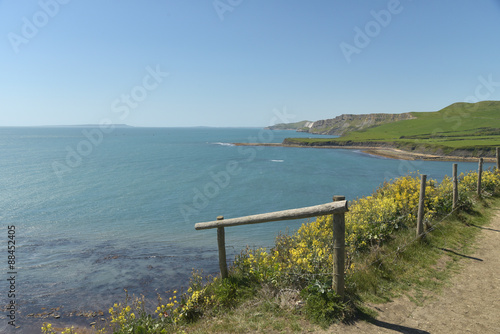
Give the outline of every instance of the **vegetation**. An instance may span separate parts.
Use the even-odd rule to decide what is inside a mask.
[[[446,155],[493,156],[495,147],[500,145],[500,101],[484,101],[476,103],[456,103],[436,112],[413,112],[414,119],[405,120],[383,124],[360,131],[353,131],[339,138],[306,139],[300,138],[286,138],[283,144],[295,145],[318,146],[324,145],[339,146],[388,146],[411,151],[434,153]]]
[[[199,272],[193,273],[188,290],[183,293],[173,292],[168,299],[158,298],[158,306],[154,312],[147,312],[143,298],[128,298],[122,303],[116,303],[109,309],[110,323],[100,331],[119,334],[132,333],[211,333],[278,332],[297,332],[314,331],[321,327],[325,328],[337,321],[351,320],[356,317],[372,320],[375,315],[363,305],[364,301],[384,302],[404,293],[417,302],[424,300],[427,292],[438,289],[442,286],[459,259],[467,252],[477,231],[477,225],[485,224],[489,218],[487,207],[500,204],[500,172],[487,170],[483,174],[482,197],[476,195],[477,172],[460,175],[459,190],[460,196],[459,209],[452,212],[452,181],[446,177],[441,183],[431,180],[427,182],[425,202],[425,221],[429,231],[421,241],[415,237],[415,231],[420,182],[419,175],[408,175],[383,184],[372,195],[352,201],[346,219],[347,264],[346,269],[346,300],[339,298],[331,288],[333,263],[332,248],[332,216],[323,216],[305,224],[293,235],[279,235],[272,249],[245,249],[235,260],[230,270],[230,278],[222,280],[218,277],[205,277]],[[43,324],[42,333],[49,334],[56,333],[51,324]],[[74,329],[65,329],[65,334],[76,333]]]

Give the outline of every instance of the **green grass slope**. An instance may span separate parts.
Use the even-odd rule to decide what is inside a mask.
[[[340,138],[315,140],[315,139],[302,140],[295,138],[286,139],[284,144],[293,144],[313,146],[326,145],[347,145],[390,146],[413,151],[452,155],[476,156],[480,155],[493,157],[496,146],[500,146],[500,101],[483,101],[476,103],[456,103],[436,112],[413,112],[414,119],[398,121],[377,126],[361,131],[352,132]]]

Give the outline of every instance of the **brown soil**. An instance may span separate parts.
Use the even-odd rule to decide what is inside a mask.
[[[496,214],[489,225],[481,228],[481,234],[478,238],[476,248],[472,256],[464,256],[463,265],[458,274],[451,278],[451,284],[444,288],[442,292],[426,301],[423,306],[418,306],[406,297],[401,297],[389,303],[370,306],[378,313],[377,319],[370,322],[360,321],[350,325],[341,324],[332,326],[326,333],[454,333],[500,333],[500,209],[496,209]]]

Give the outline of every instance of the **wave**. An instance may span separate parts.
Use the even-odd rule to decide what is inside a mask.
[[[284,162],[284,160],[269,160],[272,162]]]
[[[235,146],[235,145],[231,143],[219,142],[214,142],[216,143],[211,143],[215,145],[228,146]]]

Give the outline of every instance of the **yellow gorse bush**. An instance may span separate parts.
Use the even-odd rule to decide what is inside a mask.
[[[500,188],[500,180],[498,172],[496,172],[489,170],[485,170],[482,174],[481,183],[481,187],[484,192],[493,193],[497,192]],[[460,189],[464,191],[468,191],[472,192],[477,190],[478,172],[474,171],[469,173],[465,175],[462,172],[460,175]]]
[[[135,318],[135,313],[132,312],[132,310],[131,306],[127,305],[123,305],[120,303],[115,303],[109,310],[109,312],[111,317],[111,321],[112,323],[116,323],[118,326],[122,326],[130,320],[134,320]]]
[[[349,209],[345,216],[346,232],[346,243],[348,258],[357,252],[362,252],[374,245],[390,239],[395,230],[403,228],[412,228],[416,226],[416,222],[420,192],[420,174],[410,174],[389,182],[386,182],[371,195],[350,202]],[[333,266],[332,246],[333,238],[333,220],[331,215],[320,217],[303,225],[291,236],[281,235],[277,238],[275,247],[268,252],[262,248],[252,250],[247,248],[236,260],[234,265],[241,271],[258,279],[274,282],[281,282],[285,274],[307,274],[330,273]],[[426,194],[424,203],[425,213],[424,219],[428,224],[434,219],[452,212],[452,192],[453,186],[451,178],[445,177],[442,182],[438,183],[434,180],[428,180],[426,186]],[[460,197],[459,205],[466,208],[470,201],[470,196],[465,193],[475,191],[477,184],[477,172],[472,172],[466,175],[461,174],[459,187]],[[493,193],[500,188],[500,174],[489,171],[483,171],[483,190]],[[348,271],[353,268],[348,262]]]

